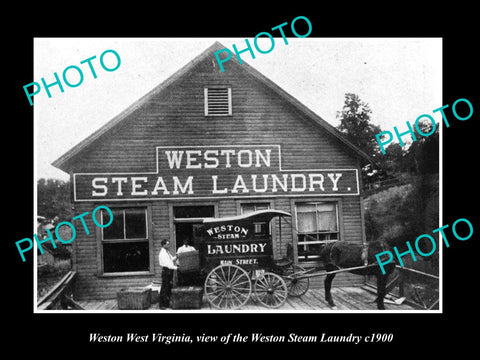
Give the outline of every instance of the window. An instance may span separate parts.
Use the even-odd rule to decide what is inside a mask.
[[[147,208],[131,208],[119,209],[112,208],[113,217],[113,221],[111,225],[102,229],[102,249],[103,273],[110,273],[148,271],[150,270],[150,250],[148,229],[147,212]],[[109,215],[102,211],[102,224],[109,221]]]
[[[231,89],[232,88],[221,88],[213,87],[211,88],[204,88],[205,106],[205,116],[225,116],[232,115]]]
[[[336,202],[310,202],[306,203],[298,203],[296,206],[297,221],[298,237],[298,257],[299,261],[305,262],[318,260],[320,251],[324,245],[330,241],[335,241],[339,240],[338,220],[337,211],[337,206]]]
[[[244,203],[242,204],[241,205],[241,214],[247,214],[255,211],[269,209],[271,204],[267,203]],[[256,222],[258,223],[254,223],[254,236],[259,237],[261,237],[268,236],[270,232],[267,228],[267,223],[263,222]]]

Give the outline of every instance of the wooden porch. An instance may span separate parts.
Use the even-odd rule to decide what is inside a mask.
[[[267,308],[257,302],[251,297],[247,304],[237,311],[259,311],[268,312],[273,310],[286,311],[304,311],[321,310],[333,311],[324,299],[324,289],[309,289],[302,297],[288,297],[284,305],[277,309],[273,309]],[[331,291],[334,300],[337,306],[337,310],[364,310],[368,311],[377,310],[376,304],[374,301],[376,297],[375,290],[371,287],[367,285],[359,287],[334,287]],[[78,303],[83,309],[88,310],[102,311],[111,310],[118,310],[116,298],[102,301],[98,300],[78,301]],[[399,299],[389,293],[384,303],[387,310],[395,311],[410,310],[417,310],[420,308],[409,305],[405,302],[397,305],[394,301]],[[201,310],[216,310],[204,299]],[[158,303],[151,305],[148,310],[156,310],[160,311]]]

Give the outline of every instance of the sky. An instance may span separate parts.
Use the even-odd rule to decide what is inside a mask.
[[[442,105],[442,38],[302,38],[288,38],[288,45],[280,38],[275,38],[275,46],[269,54],[256,53],[256,58],[252,59],[248,52],[242,54],[242,59],[278,85],[333,126],[340,124],[335,114],[342,109],[346,93],[355,93],[372,108],[371,121],[385,130],[393,131],[393,125],[406,130],[405,121],[413,123],[420,114],[430,114],[437,122],[441,121],[441,114],[431,112]],[[245,48],[245,38],[38,38],[34,39],[34,81],[40,83],[43,77],[48,85],[55,81],[54,72],[61,78],[65,68],[74,64],[82,70],[84,78],[78,87],[68,87],[62,82],[64,89],[63,94],[56,85],[50,88],[50,99],[43,88],[34,98],[35,170],[38,178],[52,178],[68,180],[69,175],[52,166],[52,162],[90,135],[197,56],[217,40],[232,51],[234,43],[239,50]],[[103,70],[99,62],[100,55],[107,50],[115,50],[120,57],[121,63],[117,70],[109,72]],[[93,56],[97,58],[91,61],[98,78],[94,79],[87,63],[79,63]],[[117,61],[109,52],[104,58],[107,67],[114,67]],[[73,83],[79,82],[76,71],[68,70],[68,79]],[[266,37],[259,42],[260,49],[269,49],[270,41]],[[29,106],[27,96],[24,105]],[[253,38],[248,39],[253,45]]]

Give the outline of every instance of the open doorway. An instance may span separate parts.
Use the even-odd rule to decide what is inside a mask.
[[[175,232],[175,238],[176,250],[186,242],[191,246],[198,250],[200,248],[202,220],[207,217],[215,217],[215,209],[213,205],[203,205],[201,206],[174,206],[173,208]]]

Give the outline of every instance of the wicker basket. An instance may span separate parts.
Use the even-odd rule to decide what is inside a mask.
[[[143,287],[143,288],[137,287],[139,288],[125,288],[120,290],[117,294],[117,299],[118,309],[123,310],[141,310],[146,309],[150,307],[150,295],[151,289]]]
[[[203,287],[190,286],[188,287],[179,287],[172,289],[171,303],[172,309],[200,309],[202,305],[203,291]]]
[[[200,259],[198,250],[193,250],[195,251],[190,251],[178,254],[178,262],[179,260],[178,270],[181,272],[186,272],[199,271],[200,269]]]
[[[150,295],[150,304],[154,304],[159,302],[159,295],[161,287],[161,283],[156,281],[153,281],[151,284],[146,287],[146,288],[151,290]]]

